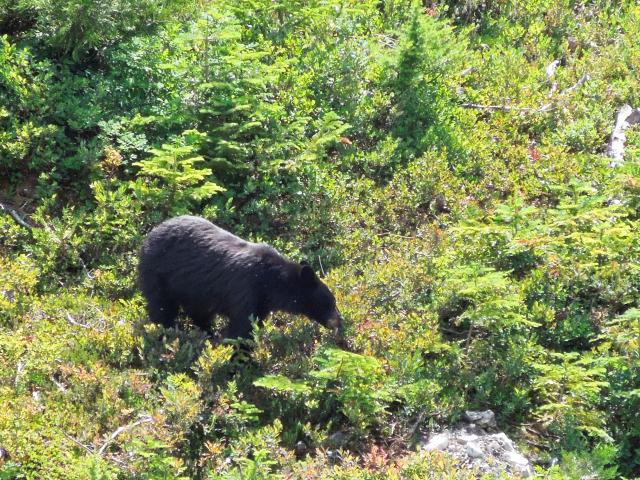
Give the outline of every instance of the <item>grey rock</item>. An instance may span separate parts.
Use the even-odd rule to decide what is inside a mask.
[[[515,470],[523,476],[528,477],[534,474],[533,470],[528,461],[524,456],[514,451],[510,452],[506,452],[503,457],[505,461],[511,465]]]
[[[513,443],[507,436],[504,432],[500,432],[500,433],[492,435],[492,438],[496,440],[502,447],[505,450],[511,452],[515,450]]]
[[[485,454],[478,444],[474,442],[470,442],[465,445],[465,452],[472,458],[482,458],[486,455]]]
[[[508,462],[512,465],[517,466],[524,466],[528,465],[528,461],[525,457],[520,454],[516,452],[507,452],[504,456],[505,460]]]
[[[444,432],[433,434],[426,440],[422,442],[422,451],[439,450],[445,452],[455,458],[466,468],[472,468],[489,478],[509,475],[527,477],[534,475],[534,471],[528,459],[518,452],[515,444],[507,435],[501,432],[495,433],[488,433],[485,429],[467,424],[458,428]],[[495,420],[492,414],[490,415],[485,412],[468,412],[467,418],[484,421],[490,425]],[[473,415],[478,413],[483,415]]]
[[[494,411],[489,410],[483,411],[465,411],[464,417],[468,422],[473,423],[479,426],[484,427],[496,427],[496,423]]]
[[[434,450],[445,450],[449,445],[449,433],[443,433],[437,434],[431,437],[427,443],[422,446],[422,449],[427,451]]]

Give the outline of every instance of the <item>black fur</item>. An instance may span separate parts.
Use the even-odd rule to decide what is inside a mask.
[[[332,294],[325,284],[318,279],[310,266],[289,261],[269,245],[247,242],[202,218],[191,216],[181,216],[166,221],[156,227],[148,234],[141,251],[138,272],[140,286],[146,299],[150,320],[168,327],[174,326],[180,306],[198,327],[211,331],[211,318],[217,313],[229,317],[229,327],[226,336],[232,338],[247,338],[251,333],[251,318],[264,319],[271,311],[282,311],[304,315],[328,327],[339,329],[341,319]]]

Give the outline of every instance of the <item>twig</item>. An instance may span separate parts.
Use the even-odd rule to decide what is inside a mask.
[[[67,438],[72,441],[77,445],[84,449],[91,454],[95,454],[95,450],[90,447],[80,442],[76,439],[70,435],[63,431],[62,430],[63,435]]]
[[[461,73],[460,71],[460,76],[463,77],[467,76],[478,71],[476,67],[467,67],[469,68],[465,68]]]
[[[458,331],[451,329],[449,329],[444,327],[440,327],[440,330],[445,333],[448,333],[454,335],[461,336],[465,336],[469,333],[467,332],[462,331]]]
[[[320,255],[318,255],[318,259],[320,267],[321,272],[323,277],[326,275],[323,266]]]
[[[570,93],[577,89],[589,80],[590,80],[590,78],[589,74],[585,73],[574,85],[566,89],[560,93],[560,97],[568,93]]]
[[[553,109],[552,104],[550,103],[546,104],[539,108],[519,107],[515,106],[503,105],[486,105],[474,103],[462,103],[460,106],[464,108],[478,109],[482,110],[495,111],[514,111],[520,113],[542,113]]]
[[[538,108],[523,107],[506,105],[487,105],[475,103],[462,103],[460,106],[467,108],[491,111],[512,111],[524,114],[533,114],[542,113],[554,110],[557,108],[553,105],[553,101],[548,103]],[[575,84],[559,93],[555,99],[555,101],[564,96],[576,90],[590,79],[589,75],[585,73]]]
[[[396,46],[397,42],[396,40],[391,37],[387,35],[382,34],[378,34],[380,35],[377,35],[380,40],[381,45],[384,47],[390,48],[394,48]]]
[[[385,232],[380,232],[374,233],[374,235],[380,237],[387,236],[391,236],[399,238],[408,239],[416,239],[420,237],[416,236],[409,236],[398,234],[391,232],[387,231]]]
[[[70,435],[63,431],[62,430],[63,435],[70,440],[80,447],[87,451],[91,455],[95,455],[96,453],[95,449],[89,446],[82,443]],[[127,468],[128,466],[126,463],[119,459],[112,456],[107,459],[121,466],[122,467]]]
[[[108,446],[115,440],[117,436],[126,431],[134,428],[144,423],[153,422],[153,417],[147,416],[137,421],[127,425],[120,427],[113,432],[100,448],[98,451],[98,455],[102,455]]]
[[[466,339],[465,346],[465,352],[468,353],[472,337],[474,324],[475,323],[471,322],[470,325]]]
[[[105,331],[104,327],[106,323],[106,320],[103,314],[97,306],[93,306],[94,310],[103,318],[97,321],[101,323],[102,327],[88,323],[82,323],[74,319],[72,315],[68,312],[65,312],[65,316],[68,322],[73,325],[83,328],[88,329],[93,329],[101,333]]]
[[[335,379],[338,380],[344,363],[344,358],[342,358],[339,366],[337,370]]]
[[[86,329],[90,329],[91,327],[90,325],[81,323],[77,321],[73,318],[69,312],[66,312],[66,318],[68,322],[72,324]]]
[[[78,255],[78,259],[80,263],[84,273],[89,280],[93,281],[94,279],[93,277],[88,270],[86,265],[80,255]]]
[[[55,379],[53,375],[51,377],[50,375],[50,380],[56,385],[61,392],[66,392],[66,386],[60,382],[59,382]]]
[[[17,364],[16,369],[16,373],[14,379],[14,387],[16,388],[18,387],[21,375],[26,363],[23,359],[20,359]]]
[[[33,227],[27,223],[24,219],[20,217],[16,210],[0,202],[0,212],[6,213],[12,217],[17,224],[31,231]]]
[[[474,103],[462,103],[461,106],[465,108],[478,109],[482,110],[497,111],[511,111],[516,110],[521,111],[526,110],[524,111],[528,111],[531,109],[527,108],[513,107],[505,105],[486,105]]]
[[[409,430],[406,436],[406,438],[411,439],[417,430],[420,424],[423,422],[426,415],[426,413],[424,410],[420,412],[416,421],[413,425]]]

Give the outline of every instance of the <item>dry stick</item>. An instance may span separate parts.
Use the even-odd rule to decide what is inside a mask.
[[[577,89],[589,80],[590,80],[590,78],[589,74],[585,73],[574,85],[564,90],[564,91],[560,93],[561,96],[565,94],[570,93]]]
[[[100,448],[98,451],[98,455],[102,455],[106,449],[115,439],[119,435],[124,432],[142,424],[145,423],[153,422],[153,418],[149,416],[141,419],[125,426],[122,426],[115,430]]]
[[[67,438],[72,441],[77,445],[88,451],[92,456],[95,452],[93,449],[86,445],[85,445],[70,435],[63,431],[62,430],[63,435]]]
[[[14,379],[14,387],[17,388],[19,384],[21,374],[25,366],[26,362],[21,358],[18,362],[16,368],[16,373]]]
[[[68,322],[72,324],[86,329],[90,329],[91,327],[90,325],[81,323],[77,321],[73,318],[69,312],[66,313],[66,318]]]
[[[381,232],[373,233],[373,235],[380,237],[389,236],[393,236],[398,238],[409,239],[414,239],[421,238],[418,236],[409,236],[398,234],[397,234],[393,232],[385,231],[387,232]]]
[[[421,411],[417,419],[413,425],[409,430],[406,435],[406,439],[407,438],[411,439],[417,430],[419,426],[424,420],[426,416],[426,412],[425,411]]]
[[[440,330],[443,332],[459,336],[464,336],[468,335],[468,332],[458,331],[451,329],[446,328],[444,327],[440,327]]]
[[[82,443],[70,435],[63,431],[62,430],[62,434],[77,445],[84,449],[91,455],[96,455],[95,449]],[[116,458],[111,458],[107,459],[114,462],[121,466],[126,468],[128,465],[124,462]]]
[[[555,109],[552,103],[548,103],[538,108],[523,107],[504,105],[486,105],[474,103],[463,103],[460,105],[464,108],[468,108],[492,111],[514,111],[520,113],[526,114],[530,113],[534,114],[547,112]],[[575,84],[559,93],[557,98],[559,98],[574,91],[590,79],[589,74],[584,74]]]
[[[522,107],[503,105],[486,105],[474,103],[462,103],[461,106],[465,108],[469,108],[476,109],[492,111],[515,111],[521,113],[538,113],[546,111],[550,109],[551,104],[547,104],[537,109],[526,107]]]
[[[465,349],[466,352],[468,352],[472,337],[473,332],[474,324],[475,323],[471,322],[466,340]]]
[[[89,280],[93,281],[94,279],[88,270],[86,265],[82,258],[78,255],[78,259],[84,272],[86,276]]]
[[[11,208],[4,204],[0,202],[0,212],[6,213],[12,217],[17,224],[31,231],[32,227],[25,220],[21,218],[15,209]]]
[[[318,255],[318,259],[322,276],[324,277],[326,275],[325,272],[320,255]]]

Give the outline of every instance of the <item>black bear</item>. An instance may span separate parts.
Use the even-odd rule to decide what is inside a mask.
[[[140,287],[146,299],[150,321],[169,327],[174,326],[179,307],[201,328],[210,331],[212,316],[219,314],[230,318],[226,338],[248,338],[251,332],[251,318],[264,319],[272,310],[304,315],[337,332],[341,327],[342,319],[336,305],[334,296],[309,265],[289,261],[269,245],[248,242],[202,218],[191,216],[180,216],[168,220],[155,227],[146,237],[141,251],[138,272]]]

